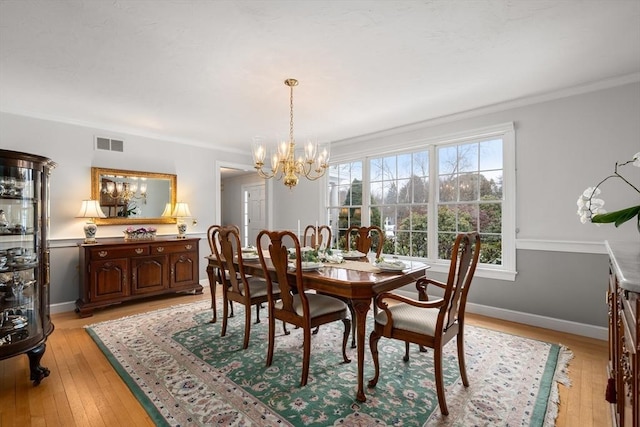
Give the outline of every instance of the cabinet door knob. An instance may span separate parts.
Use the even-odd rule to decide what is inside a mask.
[[[144,249],[142,248],[136,248],[135,251],[137,254],[142,254],[144,251]]]
[[[192,249],[192,245],[190,244],[186,245],[185,244],[185,248],[188,250],[191,250]]]
[[[157,252],[162,252],[164,251],[164,247],[157,247]]]
[[[108,251],[99,251],[98,254],[101,257],[106,257],[108,255]]]

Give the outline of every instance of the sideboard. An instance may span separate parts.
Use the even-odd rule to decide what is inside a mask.
[[[179,292],[194,291],[198,294],[202,293],[202,287],[199,283],[199,238],[189,238],[183,239],[159,237],[153,240],[104,239],[95,244],[80,244],[80,297],[76,302],[76,311],[82,317],[92,316],[94,308],[102,307],[156,295]]]
[[[640,330],[638,314],[640,313],[640,242],[611,242],[607,241],[606,245],[610,260],[610,277],[607,295],[609,318],[609,364],[608,369],[609,379],[605,396],[612,406],[613,425],[619,427],[639,427],[640,421]]]

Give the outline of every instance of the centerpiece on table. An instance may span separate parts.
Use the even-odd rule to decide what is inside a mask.
[[[130,226],[125,230],[123,232],[125,236],[125,240],[151,240],[155,239],[157,230],[155,228],[151,227],[146,228],[142,227],[136,229]]]

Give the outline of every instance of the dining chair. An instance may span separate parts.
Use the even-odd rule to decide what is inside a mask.
[[[215,255],[215,249],[216,243],[214,235],[214,232],[222,227],[221,225],[211,225],[207,231],[207,238],[211,253],[211,255]],[[216,279],[216,283],[223,286],[230,281],[225,282],[222,277],[222,273],[227,274],[223,266],[218,261],[218,267],[215,272]],[[217,319],[217,310],[215,306],[215,298],[216,297],[212,296],[212,303],[213,317],[211,323],[216,323]],[[230,313],[229,317],[234,317],[234,312],[233,305],[231,301],[229,301]],[[210,291],[215,294],[216,290],[215,287]],[[239,232],[239,227],[235,226],[238,230]]]
[[[262,278],[245,274],[243,257],[239,232],[237,226],[224,226],[213,230],[214,250],[219,263],[226,274],[221,274],[223,282],[223,321],[221,331],[221,337],[226,335],[228,312],[228,304],[232,301],[245,305],[245,324],[243,349],[247,348],[249,343],[251,323],[251,306],[256,305],[256,323],[260,323],[259,309],[260,305],[267,302],[268,297],[279,298],[280,292],[277,284],[267,287],[267,281]]]
[[[278,319],[303,329],[303,357],[301,387],[307,384],[310,362],[311,340],[311,329],[323,324],[341,320],[344,325],[344,331],[342,343],[342,355],[345,364],[351,362],[346,353],[346,347],[351,327],[351,321],[347,304],[341,300],[330,296],[306,291],[303,279],[300,244],[296,235],[289,231],[274,231],[262,230],[257,237],[258,249],[261,264],[267,281],[269,318],[269,333],[266,366],[271,366],[274,354],[275,330],[275,320]],[[262,249],[267,246],[271,264],[275,271],[275,277],[280,289],[280,300],[276,300],[275,293],[271,292],[275,285],[274,280],[268,267],[265,254]],[[294,264],[295,272],[295,281],[289,274],[289,262]],[[290,261],[288,248],[295,248],[295,259]]]
[[[375,247],[376,258],[379,258],[382,252],[385,240],[385,235],[381,228],[375,225],[366,227],[366,226],[351,225],[346,232],[346,246],[347,250],[352,250],[354,249],[367,255],[372,248]]]
[[[322,249],[330,248],[331,246],[332,232],[330,227],[326,225],[316,226],[312,225],[308,225],[304,231],[302,243],[303,246],[307,246],[307,241],[311,247]],[[318,236],[315,235],[317,231]]]
[[[464,319],[467,296],[477,266],[481,245],[478,232],[458,233],[453,247],[447,283],[423,277],[417,281],[418,300],[389,292],[379,294],[375,299],[375,304],[380,310],[374,318],[374,329],[370,335],[370,347],[374,363],[375,375],[368,383],[368,387],[375,387],[379,379],[380,369],[378,351],[378,341],[382,337],[405,341],[405,350],[404,363],[409,361],[409,343],[417,343],[420,347],[420,351],[426,351],[425,346],[434,349],[434,367],[437,395],[440,409],[443,415],[448,415],[444,389],[442,360],[443,348],[451,339],[456,338],[459,369],[464,387],[469,386],[464,357]],[[442,297],[429,300],[427,290],[428,285],[433,285],[441,289],[443,293]]]

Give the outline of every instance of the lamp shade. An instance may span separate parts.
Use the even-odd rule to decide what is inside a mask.
[[[78,218],[106,218],[106,216],[100,207],[99,201],[95,200],[83,200],[81,206],[81,207],[76,216]]]
[[[167,202],[169,203],[166,203],[164,210],[161,215],[161,217],[171,217],[172,215],[172,209],[171,202]]]
[[[175,207],[171,216],[179,218],[184,217],[191,217],[192,215],[189,208],[187,203],[183,202],[178,202]]]

